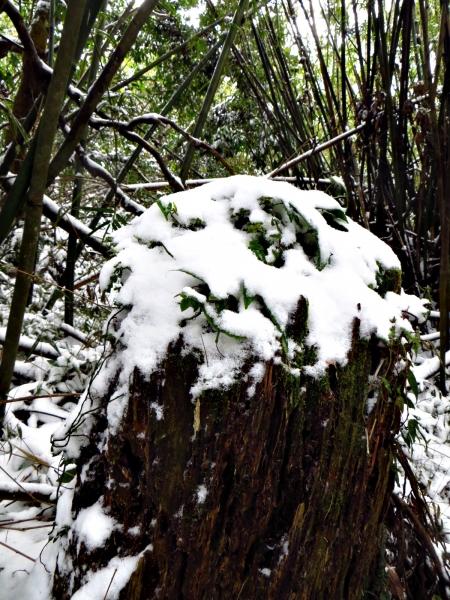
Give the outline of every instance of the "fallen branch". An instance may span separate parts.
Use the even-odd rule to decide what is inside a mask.
[[[14,552],[24,557],[34,563],[35,561],[36,560],[32,558],[20,551],[12,547],[5,543],[0,541],[0,545],[1,545]]]
[[[19,350],[26,352],[31,352],[34,354],[38,355],[55,360],[61,355],[51,344],[44,342],[37,342],[31,338],[25,335],[21,335],[19,341]],[[6,335],[6,327],[2,327],[4,328],[0,328],[0,344],[3,345]]]
[[[71,215],[67,214],[62,214],[58,205],[47,196],[44,195],[43,202],[43,214],[55,225],[69,233],[75,233],[78,237],[84,243],[106,258],[111,258],[114,254],[110,249],[97,238],[93,236],[89,228],[80,221]]]
[[[4,481],[0,483],[0,500],[4,500],[23,501],[28,502],[32,501],[38,504],[47,504],[52,505],[56,504],[56,501],[51,501],[50,498],[57,493],[57,488],[47,484],[31,483],[24,482],[22,483],[16,482],[1,466],[0,469],[12,479],[11,483]]]
[[[65,323],[61,323],[58,328],[64,333],[79,341],[85,345],[89,344],[88,343],[87,340],[87,336],[82,332],[71,326]]]
[[[162,190],[171,186],[165,181],[157,181],[155,182],[150,182],[134,184],[123,184],[123,188],[129,191],[141,190],[156,191]],[[303,183],[314,185],[316,184],[325,185],[329,185],[333,182],[330,179],[322,178],[316,180],[312,178],[304,177],[274,177],[273,180],[276,181],[286,182],[294,184],[300,180]],[[195,188],[218,180],[221,178],[207,178],[203,179],[198,179],[188,180],[184,183],[186,188]]]
[[[442,586],[443,592],[447,589],[450,582],[444,570],[442,563],[437,553],[433,542],[428,532],[417,516],[412,508],[398,496],[392,493],[392,498],[397,508],[401,510],[413,526],[422,543],[429,553],[437,572],[438,577]],[[446,598],[449,598],[446,593]]]
[[[86,276],[76,281],[74,285],[74,290],[79,289],[84,286],[95,281],[99,278],[99,272],[97,272],[92,275]]]

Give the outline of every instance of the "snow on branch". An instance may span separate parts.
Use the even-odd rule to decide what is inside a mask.
[[[96,237],[92,233],[90,229],[80,221],[71,215],[62,213],[60,207],[53,201],[49,197],[44,195],[43,200],[43,214],[55,225],[69,233],[74,233],[87,245],[106,258],[110,258],[114,253]]]
[[[19,341],[19,349],[28,353],[32,352],[34,354],[46,357],[52,359],[56,360],[60,354],[55,347],[48,343],[44,342],[39,342],[25,335],[21,335]],[[0,344],[4,344],[6,333],[6,327],[2,327],[0,330]]]

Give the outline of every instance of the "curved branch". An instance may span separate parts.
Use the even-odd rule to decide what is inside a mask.
[[[114,192],[116,196],[120,199],[122,207],[129,212],[138,216],[145,211],[144,207],[129,198],[125,192],[119,187],[114,177],[103,167],[88,157],[81,145],[77,145],[76,151],[81,163],[86,170],[88,172],[94,177],[98,177],[104,180]]]
[[[136,127],[143,124],[157,125],[161,126],[168,125],[183,136],[193,147],[204,149],[218,159],[221,164],[228,170],[231,175],[236,174],[233,168],[220,153],[204,141],[194,137],[184,130],[173,120],[156,113],[148,113],[135,118],[127,123],[118,121],[93,118],[90,121],[91,126],[97,129],[101,127],[113,127],[124,136]]]
[[[403,513],[408,519],[413,526],[422,543],[428,551],[436,569],[437,574],[443,590],[447,590],[450,582],[435,548],[434,544],[428,532],[412,508],[398,496],[392,493],[392,498],[394,503]],[[448,598],[447,593],[445,598]]]
[[[168,125],[183,136],[193,147],[205,149],[221,162],[221,164],[230,172],[231,176],[236,174],[232,167],[220,153],[204,141],[194,137],[184,130],[173,120],[161,115],[153,114],[143,115],[132,120],[128,123],[127,128],[132,129],[142,123],[155,123],[161,125],[165,124]],[[150,117],[150,121],[146,119]]]
[[[150,153],[156,160],[164,176],[173,190],[178,191],[184,191],[185,189],[180,180],[173,174],[165,163],[161,155],[155,147],[143,138],[137,134],[129,131],[125,128],[119,126],[118,131],[127,139],[140,145]]]
[[[5,1],[3,7],[0,6],[3,10],[7,15],[13,24],[16,30],[23,47],[24,52],[28,55],[34,65],[39,69],[40,61],[36,48],[19,10],[14,6],[10,0]]]

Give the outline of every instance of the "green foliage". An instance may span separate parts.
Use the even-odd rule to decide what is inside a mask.
[[[157,200],[157,204],[164,216],[167,222],[169,220],[169,216],[172,216],[177,214],[177,208],[175,204],[171,202],[168,202],[166,206],[159,200]]]
[[[412,391],[416,398],[417,399],[418,399],[419,391],[418,385],[413,371],[409,369],[407,374],[407,378],[410,385]]]
[[[253,238],[250,242],[248,247],[255,255],[260,261],[265,262],[266,262],[266,253],[264,248],[261,243],[259,238]]]

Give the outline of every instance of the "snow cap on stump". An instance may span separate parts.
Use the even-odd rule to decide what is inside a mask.
[[[255,363],[249,375],[256,382],[262,378],[266,361],[282,362],[295,374],[300,370],[290,367],[296,355],[306,348],[314,348],[315,362],[302,367],[312,377],[322,376],[328,364],[345,365],[351,345],[354,319],[360,319],[360,336],[368,338],[373,334],[386,341],[413,329],[404,314],[413,315],[422,321],[426,312],[424,302],[413,296],[384,291],[385,277],[400,276],[399,260],[386,244],[346,216],[340,204],[333,198],[319,191],[302,191],[287,183],[247,176],[234,176],[183,192],[165,196],[142,215],[114,234],[118,253],[102,270],[100,284],[103,290],[119,285],[116,304],[123,309],[116,319],[115,333],[120,349],[108,364],[96,386],[104,385],[120,366],[119,399],[111,402],[107,410],[111,427],[123,413],[128,382],[135,368],[147,376],[160,367],[169,346],[182,336],[184,353],[195,352],[202,357],[198,378],[191,391],[196,398],[202,390],[229,386],[234,382],[245,360],[251,357]],[[300,299],[304,297],[308,309],[307,330],[303,343],[290,339],[287,331]]]

